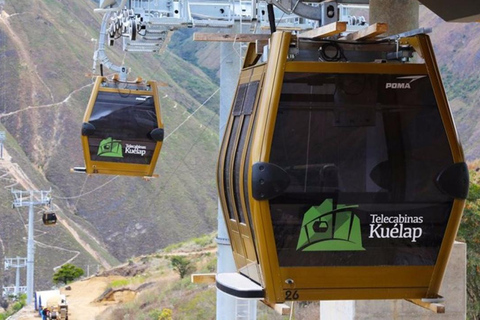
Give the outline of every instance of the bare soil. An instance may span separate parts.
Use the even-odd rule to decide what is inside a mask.
[[[69,308],[69,320],[93,320],[109,307],[119,303],[129,302],[135,298],[136,294],[131,291],[117,292],[104,301],[100,302],[94,302],[107,288],[110,283],[115,280],[124,279],[120,276],[109,276],[107,277],[93,277],[80,281],[75,282],[70,285],[71,290],[61,289],[61,293],[66,295]],[[34,311],[33,306],[30,308],[24,308],[12,317],[12,320],[36,320],[40,319],[39,313]]]

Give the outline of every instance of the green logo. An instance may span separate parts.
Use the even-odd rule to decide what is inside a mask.
[[[123,158],[122,145],[120,140],[114,140],[114,139],[110,137],[105,139],[100,142],[98,150],[97,155],[107,157],[112,157]]]
[[[312,207],[305,213],[297,246],[297,250],[306,251],[360,251],[365,250],[362,246],[361,230],[359,218],[350,210],[359,206],[355,205],[350,206],[342,205],[337,205],[336,209],[333,209],[333,204],[331,199],[327,199],[319,207]]]

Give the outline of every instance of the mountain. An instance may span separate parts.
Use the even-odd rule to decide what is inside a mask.
[[[218,107],[219,103],[218,74],[220,50],[217,43],[196,43],[191,40],[192,30],[182,30],[174,33],[168,48],[161,54],[123,53],[119,44],[107,50],[108,57],[117,65],[123,63],[131,69],[131,75],[165,84],[159,88],[166,135],[165,141],[156,171],[160,178],[145,181],[139,178],[108,176],[91,176],[70,173],[70,167],[84,165],[79,130],[92,87],[92,55],[99,34],[101,15],[94,13],[95,2],[70,0],[42,1],[15,0],[4,3],[0,16],[0,124],[6,132],[5,149],[38,189],[52,189],[53,202],[61,220],[68,223],[49,228],[36,224],[36,240],[45,244],[37,244],[36,262],[39,268],[40,286],[49,286],[54,267],[77,254],[45,247],[51,245],[81,253],[72,261],[82,266],[97,264],[115,265],[132,257],[155,252],[171,244],[216,230],[217,200],[215,174],[218,146]],[[446,23],[422,7],[421,26],[433,27],[432,38],[450,102],[468,160],[479,158],[480,148],[477,137],[480,133],[476,108],[480,100],[479,64],[480,56],[479,24],[464,24]],[[3,243],[2,257],[25,256],[25,223],[27,209],[12,209],[10,187],[16,181],[6,170],[1,183],[0,239]]]
[[[462,141],[465,154],[468,161],[472,161],[480,157],[480,128],[478,124],[480,120],[480,113],[478,109],[480,102],[480,70],[480,37],[480,23],[447,23],[427,9],[421,6],[420,15],[420,26],[432,28],[431,38],[446,91],[454,116],[458,132]]]
[[[218,80],[215,75],[218,68],[218,56],[213,66],[201,69],[168,50],[162,55],[123,53],[119,47],[107,48],[107,54],[114,63],[119,64],[123,61],[131,70],[131,76],[157,81],[165,85],[159,88],[166,136],[156,171],[160,178],[147,181],[140,178],[108,176],[90,176],[70,173],[70,168],[84,164],[80,135],[82,119],[92,88],[92,55],[99,32],[101,16],[93,12],[95,4],[89,1],[48,1],[34,2],[21,0],[7,2],[1,12],[0,27],[0,120],[6,134],[5,148],[12,157],[12,162],[20,165],[37,188],[48,190],[51,186],[53,201],[61,221],[70,221],[85,243],[81,247],[63,225],[47,228],[36,223],[36,241],[43,237],[48,245],[60,243],[82,253],[72,261],[82,267],[100,263],[83,248],[93,248],[111,266],[143,253],[155,252],[169,244],[216,230],[217,196],[214,179],[218,145]],[[12,210],[10,189],[2,189],[2,206],[5,210],[0,213],[0,237],[6,247],[1,256],[26,256],[24,224],[27,209]],[[67,253],[58,259],[53,252],[44,253],[37,243],[36,264],[51,275],[53,267],[66,260]],[[44,256],[58,264],[42,264],[39,260]],[[219,53],[212,44],[208,50],[213,56]],[[44,275],[42,285],[50,283],[51,276]],[[1,180],[1,186],[8,187],[13,181]]]

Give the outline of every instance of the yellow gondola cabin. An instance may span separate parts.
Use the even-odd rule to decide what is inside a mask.
[[[155,82],[151,81],[145,82],[138,80],[134,82],[121,82],[115,79],[110,80],[105,77],[97,77],[85,114],[82,127],[82,142],[86,166],[85,171],[89,174],[107,174],[137,176],[152,176],[162,145],[164,134],[157,87]]]
[[[270,304],[293,300],[396,299],[436,298],[460,221],[468,189],[468,173],[428,36],[421,34],[396,41],[358,42],[292,40],[290,33],[276,32],[271,37],[267,62],[243,66],[220,152],[217,177],[220,200],[226,221],[238,274],[217,274],[217,288],[241,298],[260,298]],[[419,62],[406,62],[415,50]],[[256,61],[256,57],[248,56],[245,61]]]

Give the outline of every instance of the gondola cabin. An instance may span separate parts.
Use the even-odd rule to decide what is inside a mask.
[[[111,80],[100,76],[96,80],[85,114],[82,127],[82,142],[86,166],[85,171],[89,174],[107,174],[137,176],[152,176],[161,149],[164,134],[156,83],[152,81],[144,82],[140,80],[133,82],[121,82],[115,79]]]
[[[217,288],[238,297],[263,299],[270,304],[293,300],[408,299],[437,298],[442,279],[459,224],[468,191],[468,172],[428,36],[423,34],[395,41],[381,41],[368,43],[332,41],[291,41],[290,33],[276,32],[271,37],[267,62],[243,66],[220,151],[217,177],[220,200],[226,221],[238,274],[217,274]],[[404,61],[411,55],[416,55],[414,62]],[[257,60],[247,55],[245,61]]]
[[[57,221],[57,217],[55,212],[51,211],[47,211],[42,214],[42,220],[44,225],[51,226],[56,225]]]

